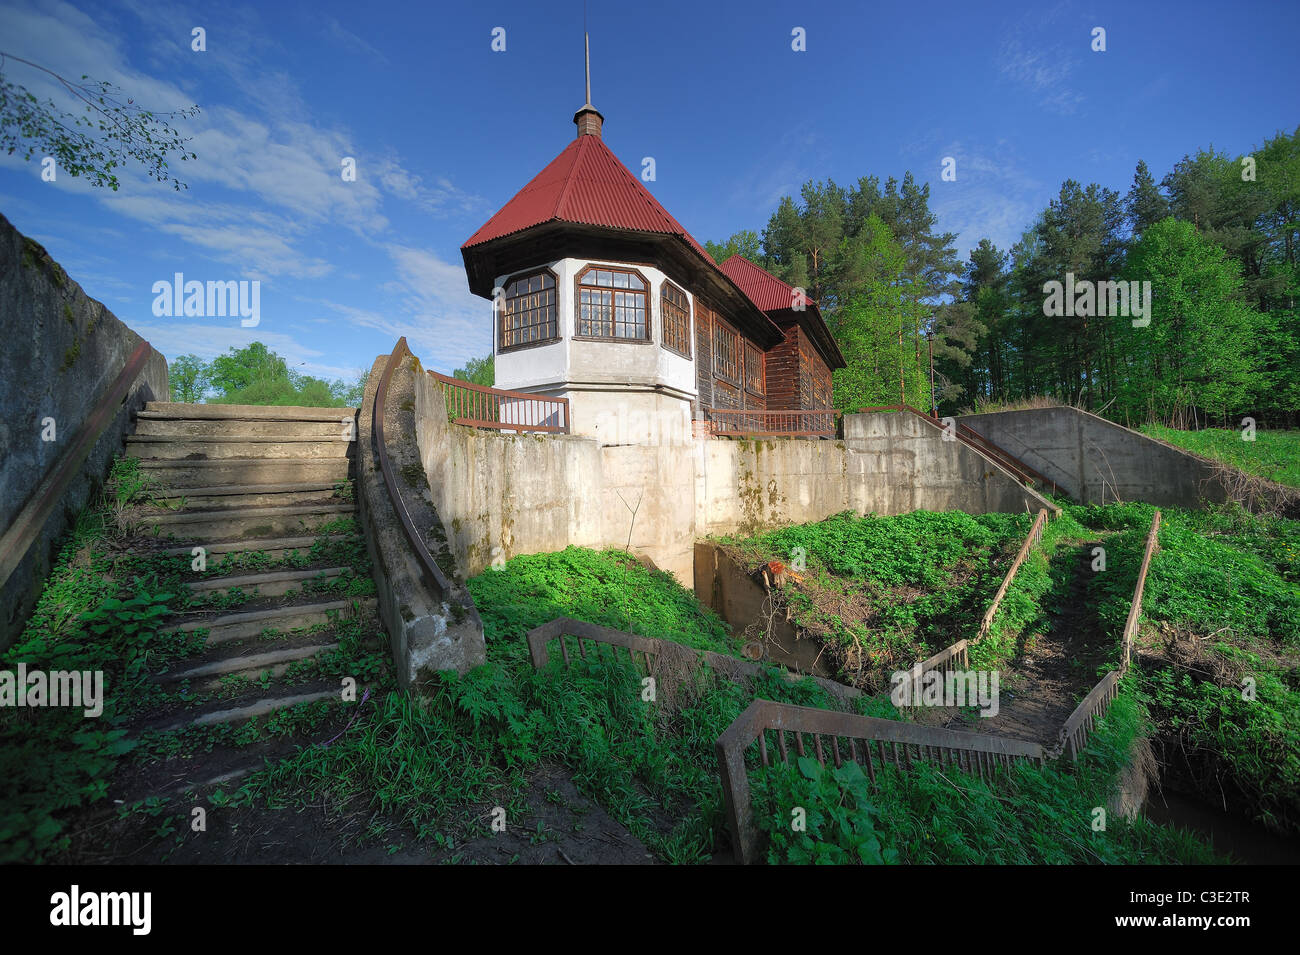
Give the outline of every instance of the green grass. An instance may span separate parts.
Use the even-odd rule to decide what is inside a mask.
[[[849,511],[815,523],[787,527],[750,538],[723,537],[721,541],[752,566],[777,560],[801,572],[801,580],[787,582],[780,591],[793,623],[824,642],[830,660],[844,673],[877,688],[883,673],[909,665],[973,632],[998,587],[1010,559],[1033,523],[1032,515],[941,513],[919,511],[891,517],[857,516]]]
[[[1198,431],[1183,431],[1152,424],[1140,428],[1144,433],[1197,454],[1219,461],[1264,479],[1300,488],[1300,431],[1257,429],[1253,441],[1243,440],[1243,431],[1226,429],[1206,429]]]
[[[441,847],[487,832],[484,808],[501,805],[512,825],[523,821],[528,774],[545,762],[567,766],[578,786],[666,862],[703,862],[727,842],[713,752],[714,741],[756,696],[810,706],[831,705],[814,681],[787,682],[773,669],[748,690],[704,672],[671,707],[644,701],[641,675],[626,659],[598,656],[534,673],[524,639],[528,630],[561,615],[733,655],[740,648],[723,623],[668,574],[649,570],[622,552],[571,549],[555,554],[518,557],[469,581],[485,627],[488,663],[465,675],[430,674],[419,701],[398,690],[377,664],[382,654],[349,645],[341,657],[314,662],[302,676],[356,673],[373,694],[350,729],[328,747],[307,746],[212,800],[215,805],[259,805],[289,809],[323,806],[341,815],[363,809]],[[1114,707],[1079,774],[1052,767],[1021,774],[1003,790],[963,778],[958,788],[929,770],[862,799],[865,824],[828,813],[816,841],[823,849],[776,848],[782,861],[809,861],[817,853],[880,861],[1200,861],[1196,844],[1165,829],[1113,820],[1106,834],[1077,826],[1105,796],[1138,728],[1138,695],[1162,726],[1175,717],[1169,692],[1202,716],[1209,704],[1197,694],[1147,676]],[[1201,515],[1167,514],[1161,561],[1153,566],[1147,614],[1211,623],[1227,619],[1257,642],[1256,654],[1290,619],[1296,572],[1294,522],[1268,522],[1225,511]],[[46,728],[12,723],[12,710],[1,714],[0,851],[5,858],[33,860],[57,855],[67,814],[99,797],[123,746],[120,739],[54,720]],[[69,660],[68,668],[115,668],[114,687],[153,671],[167,655],[189,652],[184,645],[141,648],[82,639],[80,616],[125,593],[162,593],[185,577],[187,565],[107,556],[103,512],[83,519],[65,547],[23,647],[28,659]],[[916,577],[939,581],[974,549],[986,554],[1022,538],[1029,525],[1025,516],[923,515],[881,531],[878,519],[841,519],[780,531],[779,546],[808,545],[810,567],[864,575],[884,588]],[[1293,777],[1263,778],[1271,747],[1295,747],[1284,727],[1300,725],[1281,694],[1291,677],[1258,684],[1275,712],[1245,710],[1236,739],[1216,743],[1242,750],[1221,758],[1262,793],[1275,793]],[[339,711],[335,703],[239,727],[150,740],[135,759],[306,732]],[[1105,529],[1113,562],[1141,545],[1151,508],[1130,506],[1073,510],[1048,530],[1048,544]],[[853,781],[795,772],[771,798],[834,798],[836,806],[857,805]],[[1041,618],[1052,582],[1025,568],[1023,602],[1010,596],[1003,632],[1020,633]],[[1122,625],[1126,581],[1117,573],[1096,596],[1110,630]],[[886,699],[862,698],[858,711],[893,718]],[[1241,574],[1252,577],[1245,605],[1233,599]],[[1213,585],[1219,589],[1193,605],[1188,590]],[[1194,564],[1179,564],[1183,549],[1199,554]],[[939,540],[944,528],[955,530],[957,544]],[[105,731],[125,714],[106,711]],[[130,567],[125,586],[113,573]],[[1244,758],[1252,746],[1260,765]]]
[[[554,653],[549,670],[534,673],[524,639],[527,630],[562,615],[732,655],[737,650],[723,623],[666,573],[649,570],[625,554],[569,548],[561,553],[518,557],[469,581],[485,627],[489,662],[462,677],[442,672],[428,677],[421,706],[390,687],[380,691],[372,713],[328,749],[307,748],[252,780],[236,798],[282,807],[326,803],[339,807],[359,804],[389,814],[420,837],[452,844],[486,831],[478,812],[485,805],[502,805],[512,826],[523,813],[527,773],[547,761],[568,766],[577,785],[666,862],[701,862],[713,853],[722,825],[720,789],[714,769],[713,742],[751,700],[753,695],[705,673],[675,709],[642,700],[642,677],[625,659],[602,653],[565,668]],[[803,705],[829,705],[829,699],[811,680],[791,685],[771,672],[760,692]]]
[[[1180,787],[1283,833],[1300,833],[1300,522],[1248,514],[1235,505],[1200,511],[1163,508],[1158,550],[1151,562],[1143,604],[1142,649],[1162,662],[1144,667],[1139,690],[1153,720],[1167,770]],[[1082,523],[1115,529],[1135,548],[1155,509],[1148,504],[1069,509]]]
[[[1113,795],[1133,743],[1141,730],[1140,710],[1131,686],[1125,686],[1092,736],[1078,764],[1049,763],[1042,767],[1022,763],[988,781],[953,768],[920,764],[910,772],[889,766],[877,769],[878,788],[873,789],[857,763],[823,767],[807,757],[766,769],[751,768],[756,823],[768,838],[767,858],[770,863],[882,864],[1082,864],[1207,863],[1219,861],[1200,840],[1186,832],[1107,812],[1104,829],[1094,829],[1094,821]],[[793,825],[796,808],[805,811],[806,829],[797,832]]]
[[[85,719],[81,709],[0,707],[0,862],[37,862],[55,858],[69,845],[68,824],[73,814],[103,800],[114,771],[123,759],[150,759],[194,744],[194,736],[129,742],[124,727],[134,717],[175,700],[149,678],[172,663],[202,650],[203,633],[161,635],[157,625],[167,614],[186,609],[211,609],[235,605],[250,596],[195,598],[182,586],[186,580],[230,573],[232,565],[213,559],[203,574],[191,570],[191,557],[136,553],[124,549],[123,516],[156,500],[135,459],[115,460],[102,494],[81,513],[64,539],[35,610],[17,641],[0,656],[0,670],[14,671],[21,661],[31,669],[104,672],[104,710],[100,718]],[[365,596],[374,592],[364,543],[351,523],[327,528],[328,532],[353,531],[343,542],[318,540],[312,548],[272,561],[265,554],[245,553],[241,567],[302,566],[328,559],[351,565],[357,572],[318,586],[335,596]],[[380,657],[360,648],[360,635],[340,629],[340,648],[321,659],[303,662],[285,678],[299,681],[316,675],[375,674]],[[259,733],[285,733],[297,716],[276,716],[238,728],[241,740],[256,739]],[[214,730],[206,744],[211,747],[219,732]]]
[[[0,656],[0,670],[15,671],[20,661],[32,669],[103,672],[104,710],[98,718],[86,719],[81,709],[54,707],[35,709],[0,707],[0,862],[38,862],[56,854],[67,846],[66,813],[104,799],[109,779],[119,759],[132,748],[123,728],[134,700],[145,696],[151,666],[186,653],[187,639],[149,641],[160,614],[174,596],[126,573],[125,558],[108,546],[116,537],[115,513],[122,506],[145,501],[147,493],[135,460],[123,459],[114,464],[106,489],[94,506],[84,509],[65,538],[32,616],[16,642]]]

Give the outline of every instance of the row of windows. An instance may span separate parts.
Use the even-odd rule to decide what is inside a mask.
[[[575,284],[578,304],[577,337],[611,340],[650,341],[647,282],[635,271],[589,266],[580,273]],[[545,269],[513,278],[505,288],[500,310],[500,350],[559,339],[555,273]],[[712,325],[713,371],[718,378],[763,396],[765,387],[763,354],[756,346],[742,339],[738,331],[701,304],[699,316],[703,336],[701,347],[708,343],[707,328]],[[686,292],[665,281],[661,290],[660,312],[663,326],[662,346],[690,359],[691,355],[691,308]]]
[[[591,266],[579,274],[576,285],[578,305],[577,336],[591,338],[642,341],[650,340],[647,284],[639,274],[631,271]],[[500,309],[500,333],[499,346],[501,350],[559,339],[555,275],[547,269],[527,275],[516,277],[505,287]],[[661,312],[663,323],[663,346],[690,359],[690,304],[685,292],[665,281],[661,293]]]
[[[765,395],[765,373],[763,352],[750,342],[743,340],[739,332],[716,313],[701,305],[698,311],[697,320],[704,329],[712,328],[711,340],[706,331],[703,341],[712,343],[713,360],[712,364],[714,377],[722,381],[738,387],[742,385],[753,394],[760,396]]]

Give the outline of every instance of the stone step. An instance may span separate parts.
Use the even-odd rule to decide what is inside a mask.
[[[200,418],[179,418],[141,411],[137,416],[134,434],[142,436],[184,438],[249,437],[288,434],[301,438],[311,437],[321,440],[344,440],[349,435],[355,436],[355,417],[342,413],[332,420],[289,421],[282,419]]]
[[[341,700],[339,688],[322,689],[292,693],[281,691],[244,702],[224,701],[218,704],[201,707],[179,719],[149,728],[159,732],[173,732],[189,728],[224,723],[237,724],[287,708],[328,699]]]
[[[341,439],[299,438],[291,434],[266,435],[245,437],[219,437],[195,438],[137,435],[126,436],[127,456],[145,459],[180,460],[219,460],[248,457],[307,459],[347,458],[352,452],[354,441]]]
[[[250,552],[266,552],[270,558],[278,559],[293,551],[308,552],[316,541],[323,538],[308,536],[292,537],[220,542],[204,545],[208,561],[214,561],[222,555]],[[164,549],[158,552],[169,556],[181,555],[192,556],[192,544]],[[322,539],[334,543],[342,543],[349,539],[347,534],[328,535]]]
[[[356,509],[354,503],[300,505],[279,507],[272,506],[194,511],[189,510],[148,515],[141,518],[141,527],[182,540],[194,540],[200,543],[238,538],[248,541],[302,535],[331,521],[355,515]]]
[[[217,688],[223,678],[238,675],[257,680],[268,671],[273,678],[281,677],[291,664],[338,649],[338,642],[317,641],[295,646],[288,646],[257,652],[256,645],[239,648],[241,652],[197,660],[180,661],[178,668],[159,675],[158,681],[164,683],[190,682],[190,690],[202,692]]]
[[[229,485],[249,485],[340,482],[349,479],[352,459],[345,457],[333,457],[302,460],[249,456],[210,460],[194,459],[140,458],[140,470],[165,491],[185,492],[189,487],[207,487]]]
[[[359,615],[374,613],[376,605],[375,598],[367,597],[315,602],[268,609],[199,617],[173,627],[165,628],[164,633],[188,633],[203,629],[209,630],[204,646],[210,647],[233,641],[257,636],[269,628],[283,634],[321,624],[329,624],[335,612],[340,617],[352,616],[354,602]]]
[[[142,413],[155,418],[196,419],[226,419],[298,421],[335,421],[344,416],[355,416],[357,409],[348,407],[328,408],[317,407],[182,403],[170,402],[146,402]]]
[[[336,488],[348,482],[302,482],[277,484],[239,484],[189,488],[176,493],[167,493],[159,497],[160,501],[170,502],[174,505],[182,504],[185,510],[203,509],[240,508],[263,506],[285,506],[318,503],[348,503],[345,499],[336,496]]]
[[[252,573],[201,580],[185,584],[190,591],[197,594],[224,593],[236,587],[248,593],[255,593],[262,597],[283,595],[289,591],[298,589],[305,583],[313,580],[326,581],[337,578],[348,572],[348,567],[331,567],[322,569],[288,570]]]

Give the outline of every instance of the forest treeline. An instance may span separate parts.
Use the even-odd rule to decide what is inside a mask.
[[[227,352],[207,362],[192,354],[177,356],[169,362],[169,382],[172,401],[312,407],[360,407],[368,373],[364,371],[352,383],[340,379],[329,381],[302,374],[290,367],[284,358],[259,341],[255,341],[246,346],[229,348]]]
[[[1300,403],[1300,138],[1300,127],[1237,157],[1210,148],[1185,156],[1158,181],[1141,161],[1126,193],[1069,179],[1010,249],[1000,249],[984,237],[962,263],[954,234],[938,232],[928,184],[867,176],[847,188],[832,181],[805,183],[798,197],[784,197],[761,233],[745,230],[706,248],[719,261],[739,252],[816,298],[850,366],[834,374],[835,403],[841,410],[905,400],[922,408],[929,402],[929,351],[932,343],[937,397],[942,412],[1005,405],[1039,397],[1075,404],[1127,423],[1161,422],[1178,428],[1225,422],[1247,415],[1275,425],[1298,424]],[[1093,299],[1044,314],[1052,282],[1088,292],[1104,282],[1150,284],[1150,315],[1100,313]]]

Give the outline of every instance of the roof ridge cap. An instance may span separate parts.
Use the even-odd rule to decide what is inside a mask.
[[[551,216],[551,220],[560,219],[561,211],[567,202],[578,168],[580,159],[584,150],[586,136],[579,136],[576,140],[577,147],[574,151],[574,158],[565,176],[564,185],[557,198]]]

